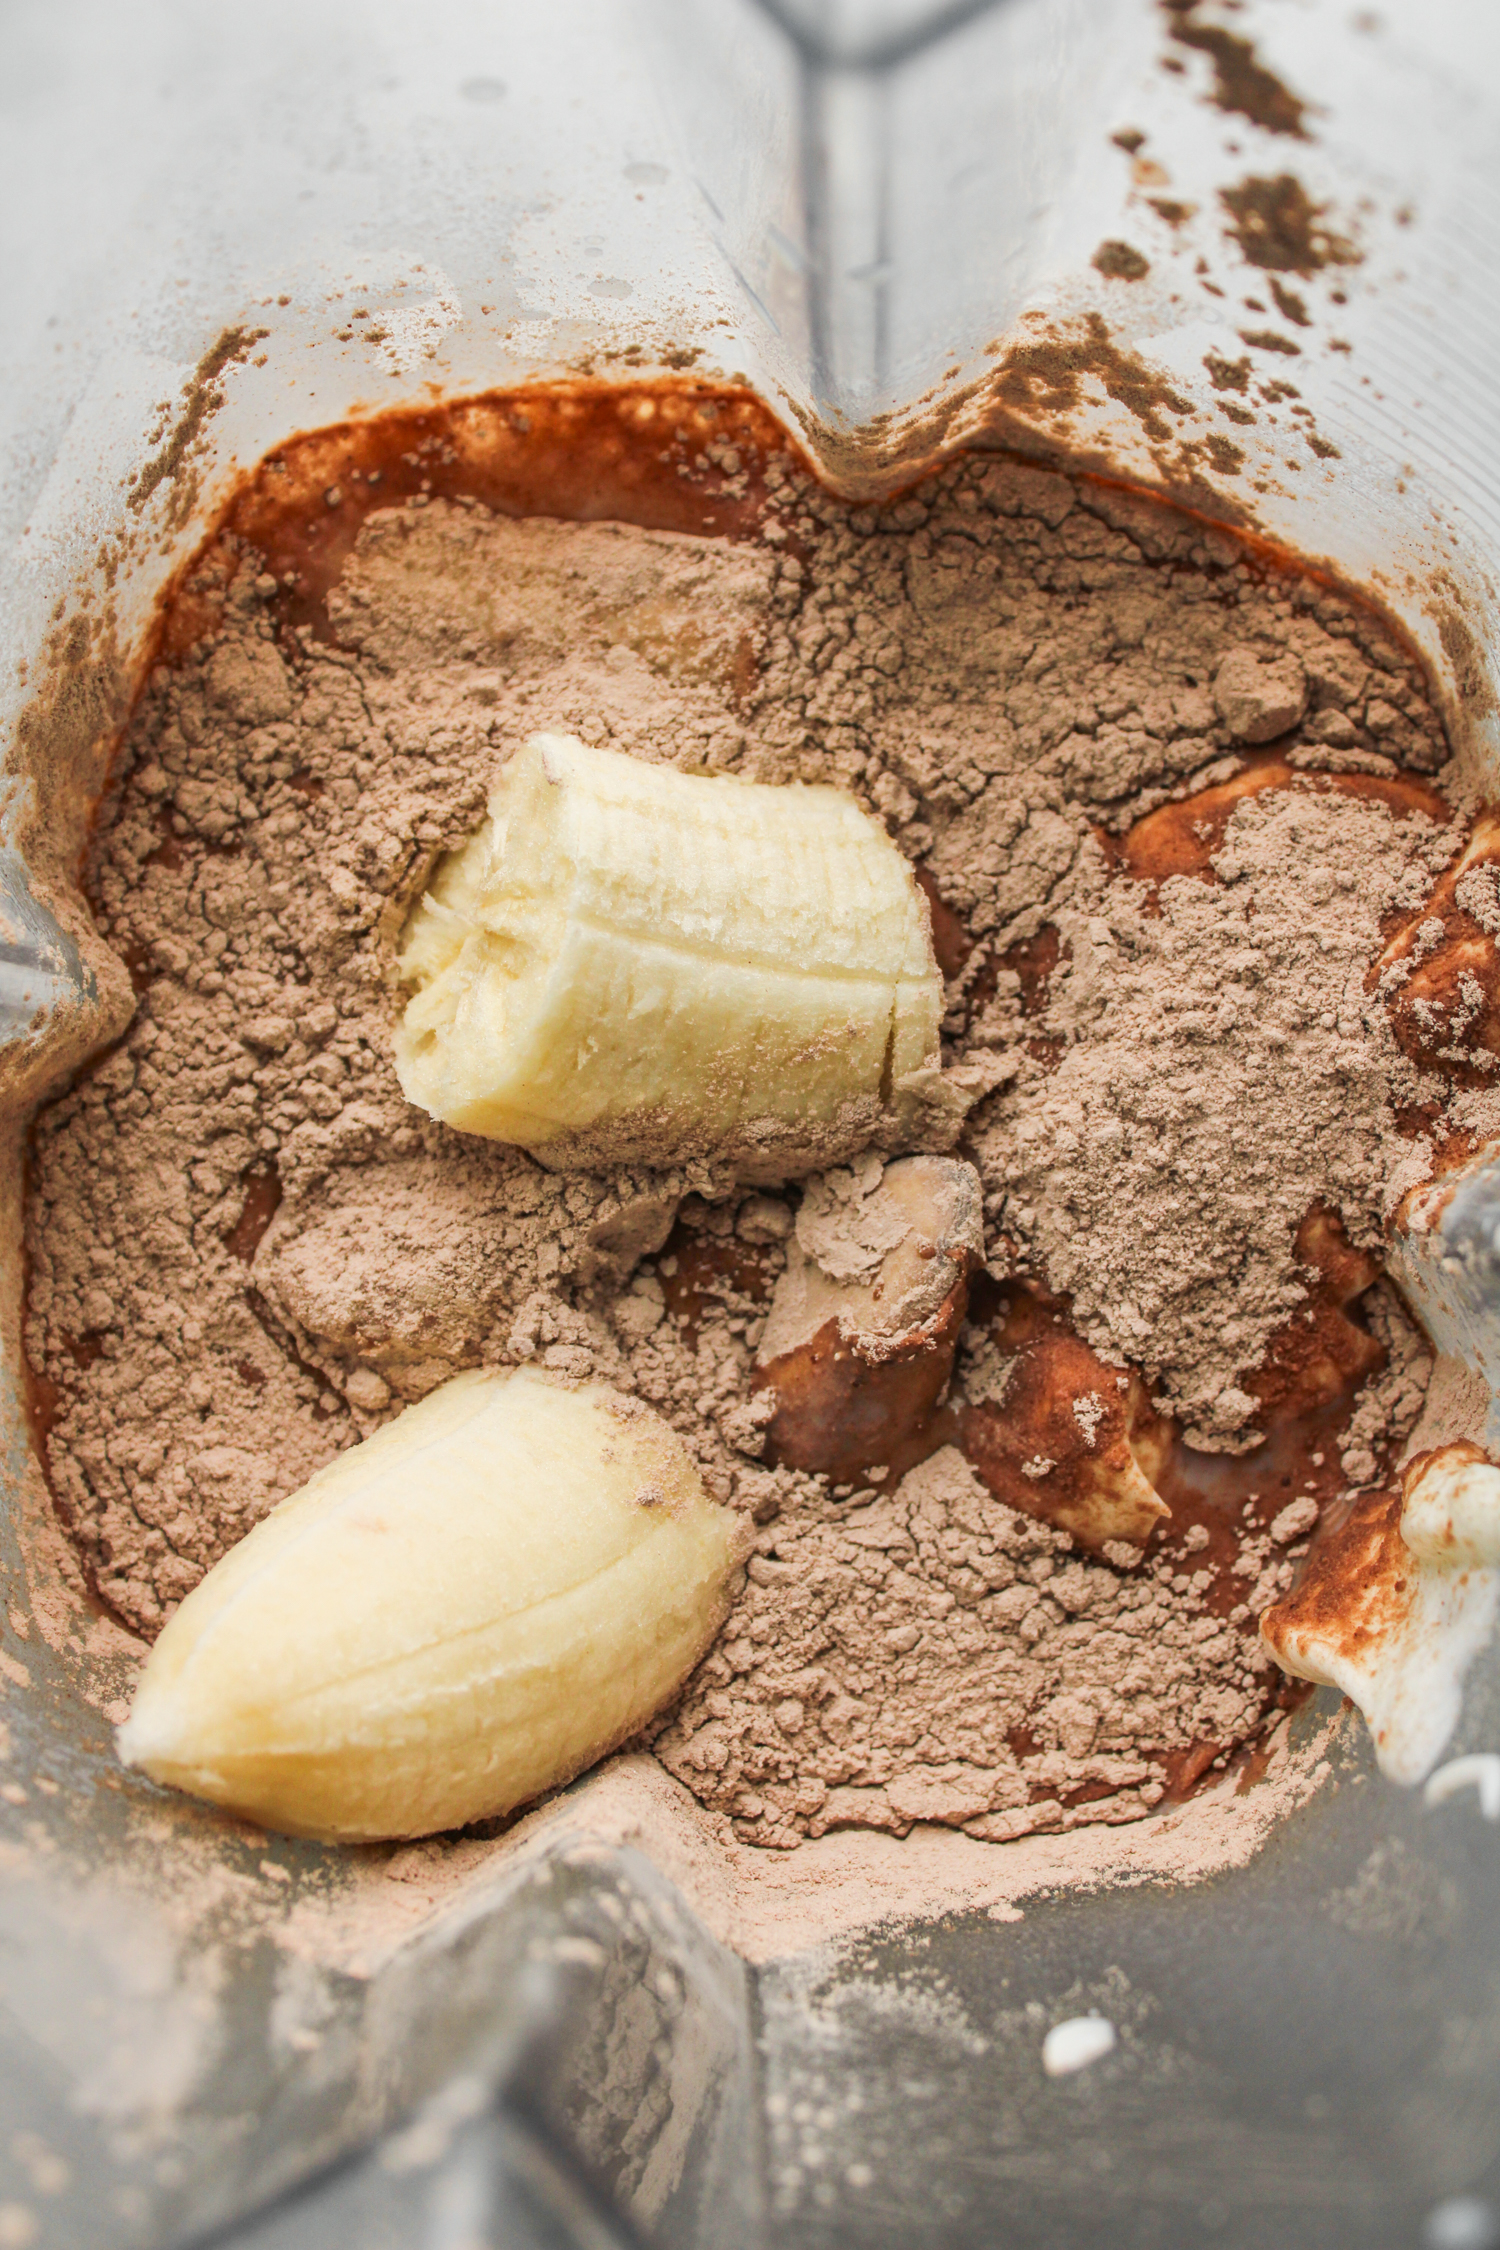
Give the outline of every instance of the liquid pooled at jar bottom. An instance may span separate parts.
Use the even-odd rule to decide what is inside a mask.
[[[148,1635],[232,1541],[341,1451],[467,1367],[526,1363],[642,1396],[680,1432],[712,1493],[752,1519],[756,1549],[735,1613],[656,1737],[657,1755],[743,1838],[785,1847],[829,1827],[947,1822],[984,1837],[1136,1817],[1260,1735],[1284,1692],[1255,1620],[1288,1586],[1320,1506],[1383,1478],[1422,1402],[1426,1348],[1378,1272],[1382,1182],[1413,1141],[1492,1130],[1478,1072],[1405,1051],[1363,979],[1388,912],[1419,914],[1445,858],[1456,780],[1421,677],[1369,618],[1312,583],[1270,575],[1225,537],[1118,494],[1001,462],[959,463],[891,512],[845,512],[770,454],[767,543],[500,517],[441,501],[371,514],[326,605],[331,640],[289,632],[275,573],[226,544],[199,567],[193,644],[147,692],[89,874],[100,924],[134,967],[139,1009],[123,1044],[39,1119],[27,1233],[34,1277],[27,1334],[57,1501],[103,1597]],[[947,1396],[925,1397],[904,1437],[827,1482],[780,1452],[754,1363],[790,1242],[872,1289],[818,1215],[877,1194],[880,1154],[784,1189],[739,1189],[713,1160],[568,1177],[420,1116],[403,1100],[391,1065],[395,940],[438,857],[474,833],[504,754],[541,726],[689,771],[835,784],[881,817],[939,902],[946,1070],[980,1070],[991,1089],[954,1153],[979,1176],[987,1273],[974,1275]],[[1170,1514],[1140,1542],[1078,1547],[1057,1502],[1099,1448],[1120,1445]],[[1359,1285],[1343,1295],[1306,1256],[1313,1213],[1337,1213]],[[1291,679],[1301,715],[1268,751],[1256,731]],[[686,527],[699,484],[665,480]]]

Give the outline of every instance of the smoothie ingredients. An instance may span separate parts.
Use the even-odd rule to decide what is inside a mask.
[[[1141,1816],[1160,1801],[1193,1749],[1201,1773],[1222,1745],[1252,1734],[1265,1709],[1268,1662],[1195,1579],[1201,1554],[1124,1569],[1078,1554],[1068,1534],[996,1500],[955,1445],[946,1445],[907,1473],[889,1495],[864,1490],[841,1502],[825,1491],[790,1494],[724,1633],[656,1742],[657,1756],[704,1800],[729,1815],[742,1839],[782,1848],[851,1825],[902,1835],[916,1822],[947,1824],[985,1841]]]
[[[395,1037],[396,1072],[409,1099],[453,1127],[531,1148],[551,1167],[714,1158],[773,1181],[910,1129],[917,1107],[906,1077],[937,1066],[943,998],[924,897],[882,827],[841,791],[687,775],[555,733],[536,734],[506,763],[490,794],[488,819],[467,845],[441,863],[406,932],[400,973],[417,987]]]
[[[253,1528],[186,1598],[154,1646],[120,1743],[122,1757],[153,1775],[283,1831],[345,1841],[415,1836],[503,1813],[574,1775],[638,1729],[679,1686],[723,1623],[744,1519],[710,1501],[681,1438],[641,1401],[593,1384],[571,1389],[529,1370],[462,1374],[328,1465]]]
[[[1103,1361],[1144,1366],[1158,1406],[1178,1420],[1195,1450],[1249,1452],[1267,1434],[1265,1387],[1285,1349],[1299,1362],[1310,1345],[1312,1258],[1302,1228],[1317,1207],[1333,1209],[1356,1253],[1381,1251],[1387,1185],[1408,1152],[1398,1121],[1451,1089],[1431,1086],[1397,1046],[1382,998],[1365,986],[1388,917],[1413,891],[1419,899],[1463,837],[1442,803],[1418,783],[1291,769],[1259,788],[1195,793],[1125,832],[1120,875],[1053,908],[1059,955],[1027,1030],[1049,1046],[980,1127],[976,1151],[1000,1234],[1014,1240],[1017,1262],[1070,1300],[1070,1322]]]
[[[1105,488],[994,459],[960,461],[888,509],[848,509],[772,458],[762,544],[532,521],[437,501],[371,512],[323,610],[293,606],[256,554],[226,541],[205,556],[131,731],[89,874],[101,926],[132,965],[140,1004],[126,1039],[38,1119],[28,1220],[31,1358],[58,1507],[103,1598],[147,1636],[272,1502],[463,1368],[527,1365],[643,1398],[680,1434],[711,1493],[753,1522],[755,1550],[726,1630],[655,1728],[658,1758],[743,1840],[786,1848],[825,1828],[944,1821],[990,1837],[1137,1817],[1259,1737],[1286,1690],[1255,1622],[1287,1590],[1320,1512],[1387,1478],[1424,1398],[1427,1347],[1379,1272],[1386,1179],[1423,1176],[1422,1119],[1482,1131],[1496,1096],[1402,1050],[1369,967],[1461,843],[1456,777],[1420,674],[1365,611],[1199,524]],[[918,1147],[949,1204],[895,1217],[901,1165],[877,1147],[770,1190],[712,1156],[554,1173],[515,1146],[456,1131],[406,1102],[391,1065],[401,941],[436,863],[470,844],[508,759],[542,727],[661,773],[834,786],[882,821],[928,892],[943,989],[942,1063]],[[887,1423],[817,1474],[787,1427],[797,1352],[805,1375],[879,1403]],[[778,1345],[797,1262],[841,1293],[831,1359],[810,1361],[805,1322]],[[902,1243],[933,1274],[908,1309]]]

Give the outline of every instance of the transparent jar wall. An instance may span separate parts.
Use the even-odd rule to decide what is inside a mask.
[[[1450,689],[1462,732],[1495,757],[1493,618],[1499,489],[1487,463],[1500,239],[1493,223],[1500,152],[1500,44],[1492,14],[1463,0],[1358,13],[1327,5],[1151,8],[1114,0],[848,9],[767,0],[785,28],[769,34],[757,0],[657,1],[678,34],[697,32],[681,77],[664,70],[717,250],[742,289],[750,336],[815,450],[851,490],[871,489],[985,426],[1015,444],[1042,443],[1245,524],[1371,588],[1407,626]],[[1265,237],[1243,205],[1266,207],[1272,182],[1303,240]]]
[[[1344,0],[1255,0],[1229,14],[1164,15],[1145,0],[1013,0],[933,11],[734,0],[463,0],[271,0],[250,12],[189,0],[19,0],[0,28],[6,319],[0,331],[0,718],[14,727],[0,834],[10,927],[0,935],[0,1000],[16,1033],[0,1055],[0,1094],[10,1121],[129,1006],[70,885],[86,817],[159,592],[202,535],[237,472],[302,428],[547,375],[741,377],[777,407],[828,471],[857,493],[900,483],[943,446],[972,438],[1069,456],[1229,516],[1369,587],[1412,632],[1446,685],[1457,733],[1490,760],[1500,754],[1492,685],[1500,490],[1490,464],[1500,198],[1500,34],[1477,3],[1405,0],[1362,30]],[[71,2240],[162,2239],[224,2215],[368,2134],[440,2084],[477,1991],[463,1946],[516,1913],[507,1875],[370,1977],[250,1965],[249,1939],[280,1896],[298,1907],[338,1879],[315,1847],[257,1846],[114,1784],[107,1715],[130,1679],[120,1643],[56,1597],[55,1538],[21,1415],[15,1235],[20,1170],[5,1161],[4,1475],[16,1522],[0,1528],[11,1614],[0,1622],[14,1774],[65,1774],[62,1798],[0,1799],[8,1871],[0,1892],[4,1993],[36,2042],[35,2099],[62,2085],[80,2120],[75,2175],[92,2196]],[[1361,262],[1271,273],[1245,260],[1220,191],[1285,175],[1301,183],[1327,237],[1347,237]],[[1303,138],[1214,104],[1216,31],[1245,43],[1306,106]],[[217,1953],[171,1886],[205,1862],[237,1900],[233,1947]],[[1337,1794],[1335,1819],[1401,1823],[1414,1862],[1426,1848],[1416,1805]],[[1474,2002],[1474,2114],[1486,2103],[1500,2001]],[[722,1962],[725,2080],[742,2070],[733,1965]],[[850,125],[836,165],[809,164],[809,119]],[[1150,271],[1114,279],[1091,264],[1100,243],[1126,243]],[[1302,1909],[1295,1849],[1255,1873]],[[1463,2184],[1468,2157],[1423,2175],[1423,2194]],[[1491,1702],[1467,1719],[1462,1748],[1492,1744]],[[1477,1885],[1474,1929],[1493,1928],[1492,1891]],[[869,68],[870,30],[903,51]],[[1458,1939],[1443,1957],[1450,1985],[1464,1982]],[[729,2104],[736,2149],[755,2136]]]

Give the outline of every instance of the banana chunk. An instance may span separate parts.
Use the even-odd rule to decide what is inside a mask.
[[[851,799],[834,789],[688,776],[551,732],[531,737],[501,772],[482,829],[442,864],[406,929],[399,971],[416,989],[395,1036],[396,1070],[408,1099],[459,1129],[525,1146],[555,1168],[642,1161],[658,1165],[716,1152],[737,1163],[743,1177],[776,1177],[875,1143],[898,1146],[920,1104],[897,1083],[937,1061],[943,1000],[926,903],[900,853]]]
[[[1400,1492],[1375,1490],[1360,1494],[1344,1522],[1314,1539],[1300,1584],[1260,1618],[1261,1639],[1285,1672],[1339,1689],[1357,1705],[1370,1728],[1378,1764],[1389,1779],[1410,1786],[1425,1779],[1439,1759],[1461,1715],[1464,1678],[1473,1659],[1491,1638],[1500,1609],[1500,1472],[1476,1444],[1461,1440],[1413,1457],[1402,1470]]]
[[[351,1842],[423,1835],[508,1811],[583,1770],[636,1731],[684,1681],[723,1623],[743,1519],[710,1501],[681,1439],[642,1403],[597,1384],[570,1389],[526,1370],[463,1374],[333,1461],[254,1528],[185,1599],[154,1646],[118,1745],[121,1758],[156,1778],[289,1833]]]

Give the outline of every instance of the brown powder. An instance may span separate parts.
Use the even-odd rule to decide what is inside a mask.
[[[1162,1408],[1184,1422],[1189,1445],[1234,1451],[1256,1441],[1256,1402],[1235,1378],[1259,1364],[1272,1335],[1304,1301],[1305,1287],[1286,1251],[1306,1210],[1319,1201],[1339,1209],[1356,1244],[1379,1246],[1385,1178],[1404,1152],[1389,1105],[1417,1098],[1417,1073],[1395,1046],[1383,1001],[1362,989],[1388,913],[1411,872],[1429,882],[1453,848],[1449,830],[1315,785],[1310,777],[1241,802],[1203,876],[1174,875],[1158,888],[1111,877],[1098,852],[1083,853],[1048,909],[1066,954],[1033,1031],[1058,1045],[1055,1066],[1033,1058],[994,1105],[978,1139],[989,1207],[1014,1256],[1071,1297],[1074,1322],[1102,1356],[1144,1366]]]
[[[992,1270],[1075,1294],[1074,1320],[1099,1353],[1146,1368],[1197,1439],[1246,1439],[1246,1372],[1307,1295],[1292,1240],[1309,1202],[1340,1208],[1355,1240],[1373,1240],[1392,1109],[1416,1084],[1358,986],[1386,908],[1421,898],[1448,843],[1433,819],[1334,790],[1306,768],[1436,771],[1446,751],[1419,675],[1365,617],[1312,582],[1269,575],[1229,538],[1127,497],[1007,463],[963,462],[891,509],[852,512],[772,464],[773,521],[760,548],[616,528],[498,519],[471,505],[417,502],[369,519],[319,626],[277,631],[276,587],[250,554],[219,553],[190,592],[211,632],[151,687],[100,825],[91,878],[102,928],[133,968],[138,1013],[122,1044],[38,1121],[29,1219],[30,1333],[58,1504],[105,1599],[146,1634],[250,1523],[336,1451],[465,1365],[531,1358],[567,1377],[595,1373],[655,1403],[689,1439],[710,1484],[762,1527],[739,1608],[658,1740],[661,1759],[748,1841],[789,1844],[836,1826],[962,1825],[976,1839],[1138,1816],[1254,1733],[1274,1705],[1252,1609],[1284,1588],[1318,1507],[1299,1468],[1256,1464],[1217,1499],[1238,1588],[1190,1507],[1144,1559],[1080,1560],[1065,1535],[987,1494],[950,1440],[883,1494],[770,1467],[750,1367],[801,1190],[746,1195],[717,1166],[556,1176],[515,1150],[453,1134],[403,1103],[389,1061],[394,939],[437,854],[466,837],[506,750],[543,724],[689,769],[841,783],[882,817],[946,906],[949,1063],[984,1062],[992,1084],[966,1144],[984,1174]],[[1151,885],[1118,839],[1153,809],[1237,771],[1271,728],[1293,777],[1225,817],[1200,868]],[[1346,1448],[1362,1465],[1396,1445],[1418,1410],[1426,1365],[1393,1300],[1380,1313],[1390,1357],[1356,1406]],[[966,1397],[1004,1399],[1006,1374],[980,1308],[959,1367]]]
[[[822,1493],[798,1493],[777,1524],[773,1552],[752,1558],[746,1592],[721,1643],[706,1661],[678,1719],[655,1744],[666,1766],[707,1801],[731,1812],[743,1840],[786,1844],[845,1825],[905,1832],[916,1822],[938,1822],[990,1841],[1093,1821],[1134,1820],[1162,1799],[1165,1776],[1141,1746],[1242,1739],[1263,1712],[1265,1659],[1231,1626],[1202,1617],[1188,1579],[1165,1560],[1132,1574],[1077,1558],[1068,1536],[995,1500],[951,1445],[908,1473],[892,1495],[840,1506]]]

